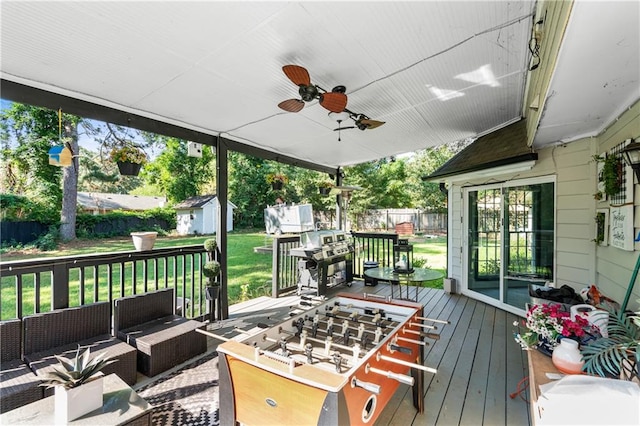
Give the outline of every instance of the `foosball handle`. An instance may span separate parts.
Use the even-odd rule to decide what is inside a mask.
[[[381,390],[381,386],[377,384],[369,382],[367,382],[359,380],[354,376],[351,381],[351,387],[359,387],[377,395],[379,395]]]

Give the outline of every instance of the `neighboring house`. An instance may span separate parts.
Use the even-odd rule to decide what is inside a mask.
[[[150,196],[143,196],[123,194],[84,192],[77,192],[77,202],[80,211],[93,212],[93,214],[102,214],[114,210],[141,211],[164,207],[167,203],[166,197]]]
[[[218,203],[217,195],[203,195],[191,197],[174,206],[177,214],[177,221],[176,230],[179,235],[198,234],[213,234],[217,231]],[[233,211],[236,207],[232,202],[227,202],[227,231],[233,230]]]

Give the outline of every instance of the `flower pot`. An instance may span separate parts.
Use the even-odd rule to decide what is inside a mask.
[[[331,188],[325,187],[319,187],[319,194],[321,195],[325,195],[325,196],[330,194]]]
[[[205,296],[206,300],[217,300],[219,292],[219,286],[208,286],[206,287],[205,288]]]
[[[135,249],[138,251],[151,250],[153,247],[157,236],[157,232],[133,232],[129,235],[131,235]]]
[[[117,162],[117,164],[119,171],[121,175],[134,176],[138,176],[139,173],[142,165],[138,163],[126,162]]]
[[[578,343],[574,340],[566,338],[563,338],[558,346],[553,350],[552,359],[553,364],[560,372],[567,374],[581,374],[584,363],[582,359],[582,355],[580,352]]]
[[[58,423],[65,424],[102,407],[103,403],[103,381],[104,377],[101,373],[99,376],[77,387],[68,389],[62,386],[55,386],[54,402],[56,422]]]

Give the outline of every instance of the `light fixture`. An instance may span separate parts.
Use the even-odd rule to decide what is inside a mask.
[[[623,155],[626,162],[634,171],[637,179],[640,183],[640,143],[636,142],[632,139],[630,143],[622,150]]]
[[[341,141],[341,137],[340,132],[343,129],[341,125],[342,122],[347,119],[350,118],[350,114],[346,111],[341,111],[343,112],[330,112],[328,113],[329,117],[338,123],[338,128],[333,130],[338,130],[338,141]]]
[[[350,118],[349,112],[343,111],[338,113],[334,112],[329,112],[329,117],[335,121],[340,125],[340,123]]]

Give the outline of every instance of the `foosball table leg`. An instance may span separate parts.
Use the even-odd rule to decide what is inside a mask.
[[[413,399],[413,404],[419,414],[424,413],[424,379],[425,373],[423,370],[415,368],[411,368],[411,374],[414,379],[414,386],[412,387]],[[419,346],[419,354],[416,363],[421,364],[424,358],[424,346]]]

